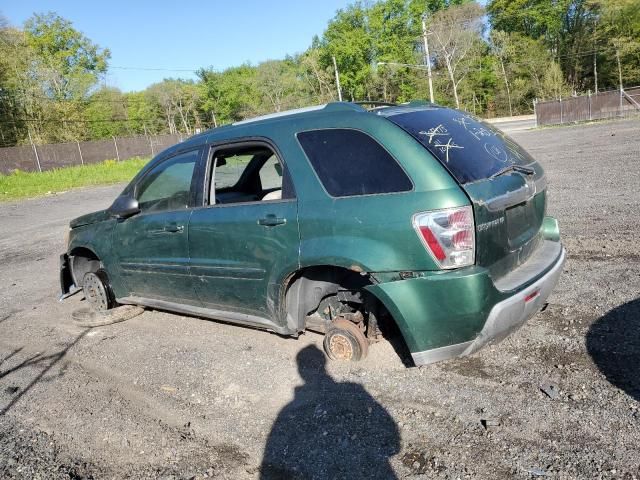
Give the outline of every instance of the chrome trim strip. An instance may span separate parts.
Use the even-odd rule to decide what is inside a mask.
[[[314,106],[306,107],[284,111],[251,118],[245,120],[239,121],[232,123],[233,126],[242,125],[256,122],[264,120],[288,116],[296,114],[314,111],[321,110],[327,106],[327,104],[323,104]]]
[[[511,206],[514,205],[525,202],[535,195],[535,187],[527,183],[517,189],[495,197],[485,202],[484,203],[487,209],[492,212],[497,212],[502,211]]]
[[[483,203],[489,211],[494,212],[502,211],[511,206],[528,201],[547,187],[547,182],[546,175],[545,175],[534,181],[529,181],[519,188],[515,190],[508,192],[493,198]]]

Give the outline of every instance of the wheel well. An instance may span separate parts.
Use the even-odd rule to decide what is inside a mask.
[[[291,277],[285,289],[285,304],[288,326],[299,331],[304,330],[307,326],[307,318],[309,314],[316,310],[324,299],[341,291],[360,292],[364,297],[364,301],[376,301],[374,296],[364,291],[364,287],[374,284],[369,276],[346,268],[334,266],[315,266],[305,268],[297,272]]]
[[[87,248],[80,247],[75,249],[69,254],[72,277],[76,286],[81,287],[84,275],[89,272],[96,272],[100,268],[101,262],[94,252]]]

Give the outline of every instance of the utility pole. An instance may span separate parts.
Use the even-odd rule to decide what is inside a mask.
[[[597,96],[598,92],[598,82],[597,63],[597,54],[598,53],[594,52],[593,61],[593,66],[595,82],[595,93]]]
[[[617,50],[616,48],[616,57],[618,69],[619,77],[619,85],[620,91],[623,91],[623,83],[621,65],[620,57],[618,48]]]
[[[33,151],[34,152],[38,170],[40,172],[42,172],[42,170],[39,157],[36,146],[33,141],[30,131],[30,128],[27,128],[28,135]]]
[[[339,77],[339,73],[335,56],[332,56],[333,63],[334,67],[335,77],[339,101],[342,102],[342,95]]]
[[[422,31],[425,53],[425,61],[427,68],[428,79],[430,99],[430,103],[435,103],[434,100],[433,86],[431,66],[430,56],[428,42],[428,37],[426,25],[426,18],[427,14],[425,13],[422,18]]]

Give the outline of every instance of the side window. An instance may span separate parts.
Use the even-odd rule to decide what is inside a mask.
[[[281,165],[276,156],[272,155],[264,164],[259,171],[260,180],[263,190],[280,189],[282,188],[282,178],[283,174]]]
[[[226,204],[287,199],[294,198],[293,189],[286,170],[273,150],[266,145],[249,143],[220,148],[214,151],[211,161],[211,176],[209,196],[209,204]]]
[[[188,207],[193,173],[199,156],[200,150],[195,150],[171,158],[159,164],[146,175],[138,184],[136,188],[136,195],[142,211],[154,211],[183,209]]]
[[[376,141],[368,135],[360,131],[351,129],[327,129],[302,132],[298,133],[297,137],[304,151],[325,189],[332,197],[340,197],[408,191],[412,189],[412,183],[404,171],[391,155]]]
[[[252,157],[251,155],[233,155],[226,157],[218,156],[216,160],[215,173],[215,186],[216,190],[232,187],[237,184],[250,161],[251,161]]]

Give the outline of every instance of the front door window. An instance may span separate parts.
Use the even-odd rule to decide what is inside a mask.
[[[156,211],[179,210],[187,208],[189,204],[191,185],[194,169],[199,156],[199,151],[191,151],[174,157],[161,163],[147,174],[138,184],[136,188],[136,195],[142,211]]]

